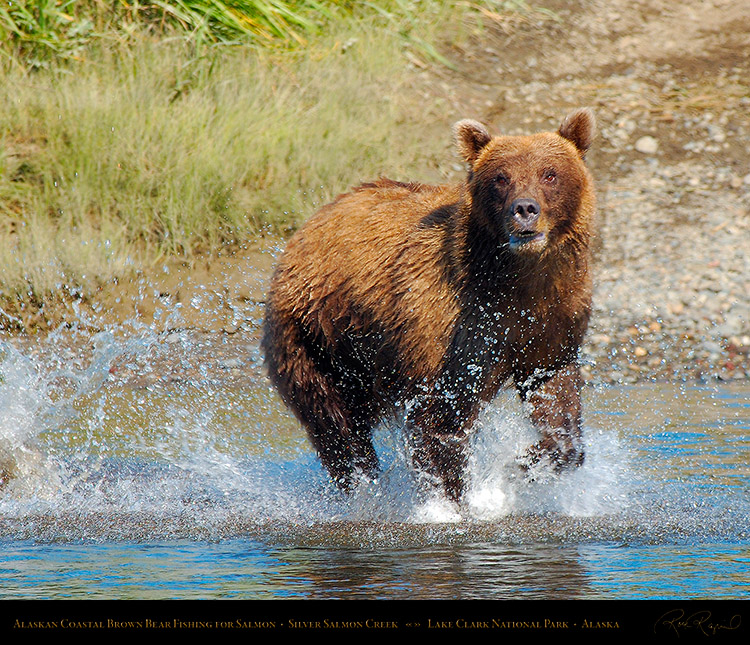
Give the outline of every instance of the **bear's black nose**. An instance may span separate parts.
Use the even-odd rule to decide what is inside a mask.
[[[540,210],[539,204],[536,200],[528,198],[523,198],[515,200],[510,207],[512,217],[518,225],[527,228],[533,226],[539,218]]]

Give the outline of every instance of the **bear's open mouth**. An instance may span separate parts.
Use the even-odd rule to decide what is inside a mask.
[[[545,237],[545,232],[529,231],[519,231],[521,232],[514,233],[509,236],[509,242],[511,249],[515,249],[533,242],[543,241]]]

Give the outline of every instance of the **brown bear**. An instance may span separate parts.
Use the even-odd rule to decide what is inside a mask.
[[[382,179],[361,185],[322,208],[291,238],[271,281],[262,344],[270,379],[306,429],[323,464],[339,487],[349,490],[360,475],[375,477],[379,463],[370,436],[381,418],[403,412],[415,466],[458,502],[463,492],[469,432],[482,406],[511,379],[542,437],[520,460],[525,468],[547,461],[556,470],[582,463],[579,349],[589,320],[591,299],[590,242],[595,205],[593,182],[583,160],[594,134],[594,115],[586,108],[570,113],[556,132],[494,137],[476,120],[460,120],[454,128],[458,148],[469,168],[466,179],[456,185],[427,185]]]

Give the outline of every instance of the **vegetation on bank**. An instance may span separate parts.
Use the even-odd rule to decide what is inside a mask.
[[[383,0],[364,3],[316,0],[153,0],[144,2],[119,0],[0,0],[0,298],[4,310],[37,301],[64,288],[84,294],[168,256],[186,256],[243,241],[260,231],[284,232],[347,186],[387,171],[393,177],[425,176],[426,160],[437,159],[448,144],[445,137],[428,136],[441,106],[426,104],[408,67],[451,64],[438,51],[448,33],[454,39],[502,11],[523,9],[523,2],[444,3],[437,0]]]

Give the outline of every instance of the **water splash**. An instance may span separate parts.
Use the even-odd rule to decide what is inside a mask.
[[[619,399],[596,403],[585,432],[587,455],[584,466],[563,476],[527,482],[514,461],[536,438],[513,394],[503,395],[481,415],[473,438],[467,497],[461,509],[422,487],[414,476],[402,431],[397,424],[378,430],[375,445],[384,468],[376,482],[363,482],[351,497],[341,494],[330,483],[303,434],[262,377],[255,348],[244,363],[232,362],[226,372],[236,372],[236,363],[255,375],[240,384],[215,379],[198,352],[203,339],[133,327],[94,334],[62,329],[41,345],[24,349],[5,341],[0,352],[0,461],[8,479],[0,492],[0,536],[40,540],[79,539],[83,540],[262,537],[285,535],[307,540],[401,540],[469,539],[530,540],[670,540],[715,535],[738,538],[750,515],[747,500],[741,495],[748,487],[748,473],[727,467],[733,483],[696,481],[683,464],[676,475],[665,469],[673,441],[669,416],[656,414],[653,403],[639,404],[643,419],[617,417],[630,403]],[[733,428],[743,429],[750,412],[740,405]],[[184,376],[175,378],[163,366],[180,363]],[[750,446],[735,439],[733,447],[747,458]]]
[[[492,520],[514,513],[557,513],[577,517],[589,517],[621,512],[626,508],[628,481],[627,452],[615,434],[592,428],[585,429],[587,454],[584,465],[561,476],[550,473],[545,477],[536,476],[535,481],[528,481],[518,467],[515,458],[537,439],[534,431],[524,420],[494,407],[480,429],[483,435],[474,453],[472,485],[468,498],[471,516],[486,520]],[[492,429],[487,432],[486,425]]]

